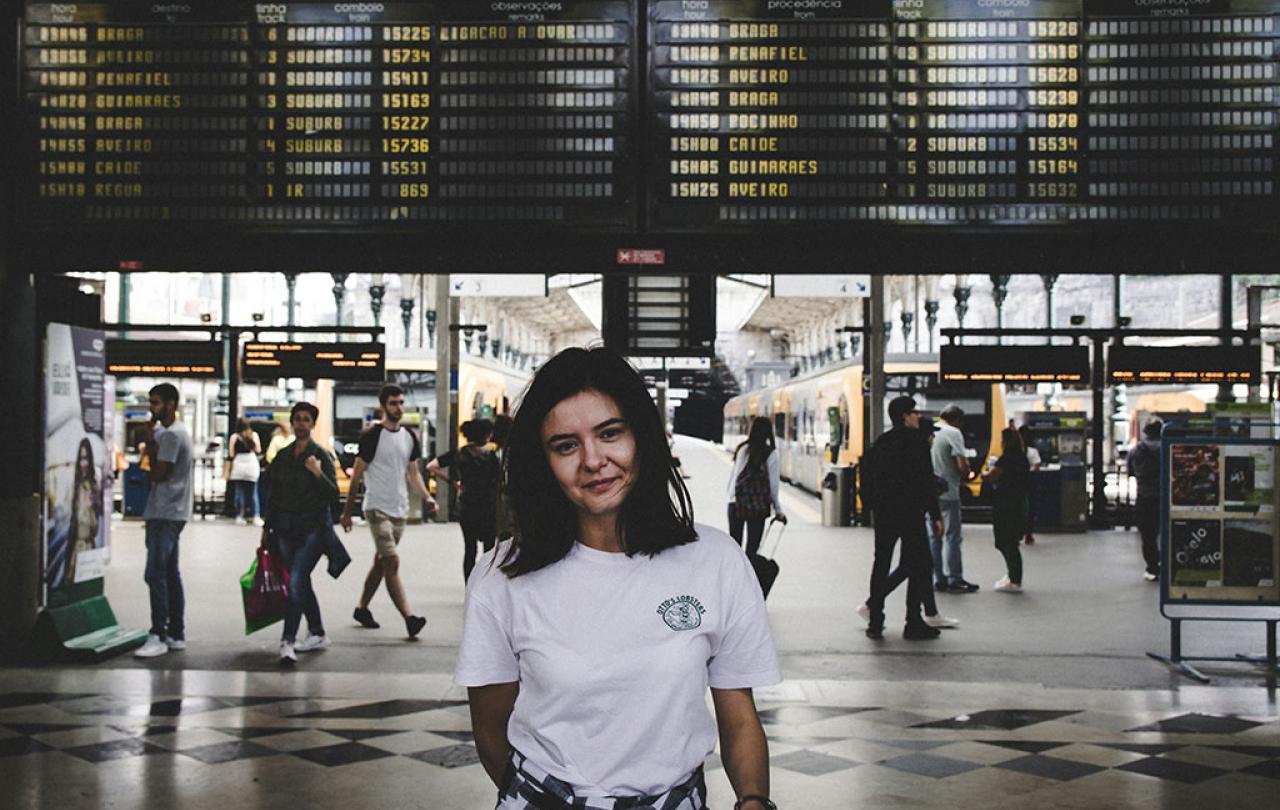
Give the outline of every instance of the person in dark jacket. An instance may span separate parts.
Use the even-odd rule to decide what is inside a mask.
[[[1127,459],[1128,474],[1137,479],[1137,496],[1135,504],[1135,518],[1142,542],[1142,551],[1145,563],[1144,580],[1154,581],[1158,578],[1160,561],[1158,543],[1160,507],[1160,439],[1163,423],[1159,418],[1151,417],[1144,425],[1142,439],[1130,448]]]
[[[1026,526],[1027,497],[1030,485],[1030,467],[1019,431],[1012,427],[1002,430],[1002,454],[985,476],[985,485],[993,488],[993,528],[995,545],[1006,561],[1007,575],[995,583],[994,589],[1001,592],[1018,593],[1022,591],[1023,568],[1020,545]]]
[[[941,631],[924,623],[920,613],[924,595],[930,587],[931,560],[924,520],[927,513],[938,535],[942,532],[942,518],[926,435],[919,429],[921,416],[912,397],[902,396],[890,401],[888,409],[893,428],[876,440],[863,463],[863,496],[874,514],[875,554],[870,584],[868,638],[883,639],[884,606],[894,548],[900,538],[903,542],[901,564],[908,573],[904,638],[914,640],[937,638]]]

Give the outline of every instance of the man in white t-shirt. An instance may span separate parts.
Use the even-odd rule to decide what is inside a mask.
[[[409,506],[406,482],[411,483],[430,511],[435,511],[436,503],[427,490],[417,462],[421,457],[421,448],[417,437],[408,429],[400,425],[404,410],[404,390],[399,386],[389,382],[380,389],[379,398],[383,418],[362,434],[341,521],[344,530],[351,531],[354,499],[362,482],[365,486],[363,512],[374,540],[375,557],[365,580],[362,596],[352,616],[367,629],[379,627],[368,607],[380,584],[385,580],[389,596],[404,619],[409,639],[415,639],[426,623],[426,619],[416,615],[410,610],[399,573],[398,544],[402,538]]]

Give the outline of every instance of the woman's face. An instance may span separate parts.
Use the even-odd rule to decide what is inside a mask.
[[[81,477],[86,477],[90,472],[92,461],[88,447],[82,446],[78,453],[78,466]]]
[[[635,437],[618,404],[610,396],[594,390],[586,390],[563,400],[547,414],[542,426],[543,447],[554,476],[565,494],[580,514],[598,516],[617,514],[633,487],[638,473]]]

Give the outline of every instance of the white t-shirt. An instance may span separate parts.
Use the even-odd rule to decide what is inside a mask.
[[[520,681],[519,693],[508,726],[509,743],[539,767],[592,797],[660,794],[691,774],[714,749],[718,730],[706,702],[707,686],[724,689],[758,687],[780,683],[781,675],[760,588],[752,567],[738,545],[725,533],[697,523],[698,540],[651,556],[601,552],[577,543],[562,561],[512,579],[490,564],[495,554],[506,555],[506,542],[480,559],[468,583],[463,634],[454,679],[461,687]]]
[[[408,464],[420,458],[421,452],[419,443],[413,432],[402,426],[395,430],[388,430],[380,423],[375,423],[360,436],[358,457],[367,464],[364,475],[365,491],[362,509],[380,511],[393,518],[402,518],[406,516],[409,508],[406,476],[408,472]]]
[[[1031,468],[1035,468],[1042,464],[1042,458],[1037,448],[1033,446],[1027,446],[1026,451],[1026,457]]]

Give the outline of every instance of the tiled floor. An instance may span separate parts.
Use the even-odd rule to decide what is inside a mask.
[[[870,562],[869,531],[817,527],[813,498],[787,491],[782,501],[793,519],[779,557],[783,572],[768,604],[787,682],[756,694],[770,742],[773,795],[785,810],[907,808],[1268,809],[1280,807],[1280,720],[1272,681],[1247,663],[1217,667],[1213,685],[1197,685],[1144,656],[1168,643],[1151,586],[1142,582],[1137,542],[1130,532],[1047,536],[1026,551],[1029,591],[1016,597],[990,592],[939,596],[943,612],[960,618],[962,626],[927,644],[903,641],[895,625],[879,644],[864,638],[853,610],[864,594]],[[365,631],[348,620],[370,552],[363,527],[348,538],[357,574],[316,584],[334,647],[305,657],[294,672],[276,670],[272,629],[245,638],[234,587],[256,544],[250,528],[199,522],[184,531],[183,570],[187,581],[189,649],[146,662],[124,657],[95,665],[0,669],[0,808],[315,808],[416,807],[447,810],[493,807],[495,793],[476,758],[465,692],[449,683],[461,621],[461,549],[456,526],[410,526],[400,550],[410,602],[431,620],[419,642],[405,642],[383,594],[372,604],[385,629]],[[118,523],[106,590],[121,621],[138,627],[147,617],[139,525]],[[719,524],[727,465],[721,456],[683,441],[679,446],[700,519]],[[1187,642],[1205,653],[1257,652],[1262,635],[1256,626],[1217,626]],[[966,576],[985,584],[1000,573],[988,526],[966,529]],[[706,760],[712,809],[731,808],[732,792],[716,754]],[[897,594],[888,609],[902,613]]]

